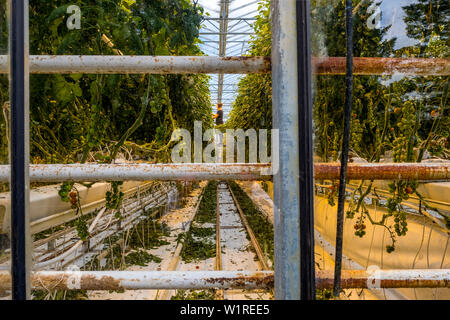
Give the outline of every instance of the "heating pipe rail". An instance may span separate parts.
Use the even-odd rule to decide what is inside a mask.
[[[271,57],[242,57],[238,56],[226,57],[198,56],[102,56],[95,55],[89,56],[57,55],[31,55],[30,60],[30,73],[45,74],[83,73],[96,74],[100,73],[109,74],[188,74],[197,73],[214,74],[225,73],[230,74],[271,73]],[[366,57],[354,57],[354,75],[404,75],[443,76],[450,75],[450,59],[446,58],[388,58]],[[312,57],[312,73],[318,75],[343,75],[346,71],[346,57]],[[0,74],[8,74],[8,59],[6,55],[0,55]]]
[[[214,163],[192,164],[140,164],[62,164],[40,165],[30,165],[30,181],[35,182],[89,181],[143,181],[158,180],[162,181],[189,180],[269,180],[270,164],[222,164]],[[409,180],[446,181],[450,180],[450,163],[413,163],[377,164],[371,163],[367,164],[348,164],[347,178],[354,180],[370,179],[377,180]],[[340,167],[339,163],[321,163],[314,165],[314,178],[320,180],[331,179],[339,179]],[[10,175],[10,165],[0,165],[0,182],[8,182]]]
[[[31,273],[31,284],[34,289],[59,290],[110,290],[177,289],[269,289],[273,287],[273,271],[125,271],[40,271]],[[378,270],[374,271],[358,270],[343,270],[341,284],[342,289],[361,288],[450,288],[450,269],[438,269],[434,270],[428,269],[415,269],[413,270]],[[333,271],[316,271],[317,289],[333,288]],[[11,277],[9,271],[0,271],[0,290],[10,290]]]

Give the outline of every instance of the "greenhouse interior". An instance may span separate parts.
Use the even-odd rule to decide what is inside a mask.
[[[450,112],[448,96],[450,68],[450,1],[441,0],[0,0],[0,233],[0,300],[352,300],[450,300]]]

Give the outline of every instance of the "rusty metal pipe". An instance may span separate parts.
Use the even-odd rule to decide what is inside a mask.
[[[353,71],[354,75],[405,75],[428,76],[445,76],[450,74],[450,59],[446,58],[390,58],[358,57],[353,59]],[[323,75],[346,75],[346,57],[334,57],[320,58],[316,57],[312,59],[313,67],[313,73]]]
[[[98,73],[121,74],[140,74],[144,73],[163,74],[176,73],[180,74],[203,73],[223,73],[232,74],[255,73],[269,73],[271,69],[271,57],[218,57],[196,56],[65,56],[35,55],[30,57],[30,72],[46,74],[73,73],[87,73],[94,74]],[[450,58],[374,58],[358,57],[354,59],[354,75],[394,75],[443,76],[450,75]],[[345,57],[313,57],[312,62],[314,74],[323,75],[344,75],[346,66]],[[0,73],[4,74],[8,72],[7,56],[3,55],[0,58]]]
[[[379,180],[450,180],[450,163],[368,163],[366,164],[348,164],[347,178],[354,180],[370,179]],[[339,179],[340,165],[335,163],[319,163],[315,165],[315,179]]]
[[[67,290],[74,290],[78,289],[87,290],[114,290],[125,289],[129,290],[152,289],[230,289],[234,288],[247,289],[258,289],[262,288],[267,289],[273,287],[273,272],[251,271],[196,271],[192,272],[174,271],[165,272],[161,271],[46,271],[32,272],[31,281],[32,287],[37,289],[42,288],[50,290],[58,289]],[[10,276],[9,272],[0,272],[0,290],[8,290],[10,285]]]
[[[30,181],[39,182],[84,181],[115,181],[186,180],[266,180],[271,177],[264,174],[269,171],[270,164],[224,164],[220,163],[194,164],[134,164],[66,164],[30,165]],[[410,163],[378,164],[349,164],[347,178],[354,180],[368,179],[381,180],[420,180],[445,181],[450,179],[450,163]],[[315,179],[339,179],[340,166],[336,163],[320,163],[315,165]],[[10,174],[10,165],[0,165],[0,182],[8,182]]]
[[[196,57],[164,56],[159,57],[147,56],[43,56],[30,56],[30,68],[32,73],[43,73],[47,74],[64,73],[153,73],[161,74],[176,73],[266,73],[270,72],[270,58],[266,57]],[[450,59],[396,58],[354,58],[354,73],[358,75],[375,75],[394,74],[417,75],[450,75]],[[345,74],[345,57],[330,57],[320,58],[313,58],[314,74],[335,75]],[[0,73],[7,73],[7,56],[0,56]]]
[[[207,163],[203,164],[74,164],[30,165],[30,181],[41,182],[80,181],[121,181],[126,180],[130,181],[171,180],[224,180],[236,179],[241,180],[257,180],[262,178],[262,172],[267,169],[268,165],[260,164],[222,164]],[[0,181],[6,182],[9,178],[9,173],[10,169],[9,166],[0,166]]]
[[[267,271],[125,271],[38,271],[31,274],[31,283],[33,288],[52,290],[58,289],[65,290],[117,290],[124,289],[128,290],[157,289],[267,289],[273,288],[273,271]],[[377,270],[373,271],[359,270],[343,270],[341,284],[342,289],[362,288],[450,288],[450,269],[414,269],[412,270]],[[317,289],[331,289],[333,285],[333,271],[316,271]],[[0,290],[9,290],[11,278],[9,271],[0,271]]]
[[[345,289],[358,288],[378,289],[379,288],[450,288],[450,269],[412,269],[410,270],[377,270],[373,271],[361,270],[342,270],[341,279],[341,288]],[[329,289],[333,288],[334,271],[316,271],[316,276],[317,280],[316,287],[320,289]]]

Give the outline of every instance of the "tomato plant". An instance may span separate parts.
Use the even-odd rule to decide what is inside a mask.
[[[449,159],[449,136],[450,120],[448,104],[448,76],[359,76],[354,77],[354,99],[351,122],[351,157],[359,157],[368,162],[420,162],[426,157],[434,156],[443,159]],[[399,57],[448,58],[450,54],[448,46],[449,30],[446,20],[450,13],[450,4],[437,0],[420,0],[403,8],[407,36],[412,40],[408,46],[397,46],[397,38],[387,35],[392,32],[391,25],[380,28],[370,28],[367,23],[372,12],[367,9],[377,1],[354,1],[354,57]],[[337,161],[342,143],[345,90],[345,76],[317,75],[313,80],[314,153],[323,162]],[[407,228],[406,214],[400,204],[412,195],[416,195],[427,209],[436,210],[429,205],[418,191],[417,181],[393,181],[390,186],[392,196],[387,199],[387,214],[379,221],[372,220],[364,200],[373,189],[373,181],[362,181],[352,194],[347,219],[355,219],[355,235],[362,237],[366,234],[366,221],[387,228],[393,242],[385,249],[391,253],[395,248],[396,237],[406,236]],[[239,82],[239,92],[226,126],[234,128],[272,128],[271,75],[247,75]],[[345,16],[344,1],[311,0],[312,52],[315,57],[344,57],[346,53]],[[254,25],[255,35],[251,45],[250,56],[270,55],[271,39],[270,0],[260,3],[259,15]],[[338,189],[334,183],[327,191],[330,204],[335,206]]]
[[[142,159],[152,162],[170,162],[170,140],[173,129],[180,128],[193,129],[194,121],[202,121],[204,129],[212,126],[210,97],[207,75],[69,74],[46,75],[34,73],[30,78],[30,157],[32,163],[81,163],[88,162],[111,163],[123,153],[130,160]],[[30,32],[30,54],[39,55],[187,55],[201,55],[198,38],[203,9],[189,0],[144,1],[118,0],[74,0],[69,3],[65,0],[47,1],[43,0],[29,0]],[[0,115],[1,143],[0,162],[8,163],[8,141],[6,131],[8,124],[8,80],[3,75],[0,79],[0,101],[6,116]],[[66,24],[68,16],[67,9],[69,5],[78,5],[81,13],[81,28],[70,30]],[[118,184],[113,183],[107,196],[110,209],[116,210],[120,207],[122,195]],[[60,189],[61,199],[72,204],[79,212],[79,201],[69,195],[76,190],[73,183],[63,183]],[[2,17],[0,21],[0,53],[6,54],[7,40],[5,10],[0,10]],[[86,227],[81,225],[79,229],[85,235]],[[1,1],[0,8],[4,9],[5,1]]]

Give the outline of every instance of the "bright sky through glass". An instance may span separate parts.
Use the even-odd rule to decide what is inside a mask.
[[[237,18],[255,18],[258,12],[258,1],[252,0],[231,0],[229,8],[229,17],[230,19],[228,23],[225,56],[238,56],[245,55],[248,49],[248,42],[251,38],[249,33],[253,33],[253,28],[251,27],[252,21],[234,20]],[[211,56],[219,56],[220,25],[220,21],[205,20],[202,24],[200,39],[205,42],[199,46],[205,54]],[[222,100],[224,107],[224,120],[226,121],[227,118],[237,94],[237,85],[241,75],[224,75]],[[205,18],[220,18],[220,3],[226,0],[199,0],[198,4],[202,6],[205,10]],[[213,106],[213,110],[216,111],[216,107],[218,96],[219,75],[211,75],[210,87]]]

